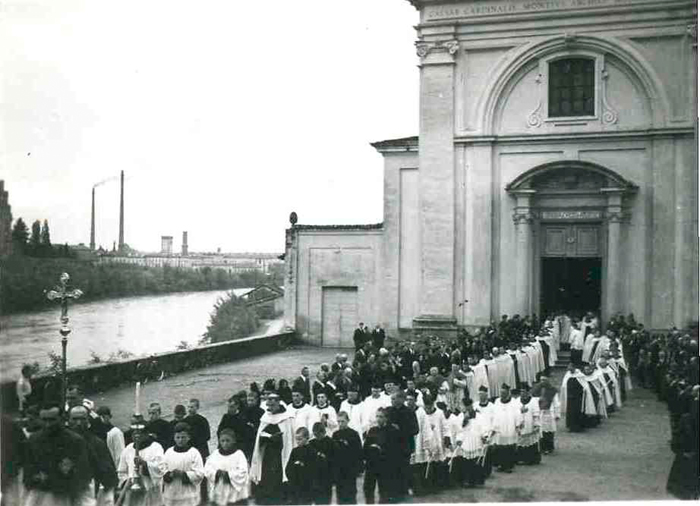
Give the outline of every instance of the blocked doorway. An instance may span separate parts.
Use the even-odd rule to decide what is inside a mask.
[[[355,285],[347,287],[322,287],[322,346],[333,347],[353,347],[353,333],[358,323],[358,289]]]

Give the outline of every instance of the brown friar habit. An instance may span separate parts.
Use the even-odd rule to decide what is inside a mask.
[[[539,398],[539,406],[541,410],[545,410],[550,409],[552,403],[555,395],[558,393],[558,389],[551,385],[545,385],[540,382],[533,386],[531,392],[531,396]]]

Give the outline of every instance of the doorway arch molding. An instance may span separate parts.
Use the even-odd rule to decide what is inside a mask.
[[[505,187],[506,192],[515,199],[513,218],[516,237],[516,274],[515,285],[516,299],[521,309],[521,314],[531,314],[534,308],[535,278],[534,274],[535,256],[534,235],[536,214],[533,209],[533,202],[540,191],[536,183],[546,177],[566,173],[579,174],[583,176],[590,176],[594,183],[588,192],[604,197],[605,207],[604,214],[601,218],[605,225],[606,251],[604,258],[605,279],[603,283],[603,299],[602,316],[604,320],[619,310],[617,305],[621,299],[621,280],[619,274],[622,263],[621,228],[626,219],[623,207],[623,197],[637,193],[638,186],[614,171],[597,164],[583,161],[565,160],[539,165],[521,174]]]

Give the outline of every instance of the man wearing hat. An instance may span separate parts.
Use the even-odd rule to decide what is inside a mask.
[[[501,387],[500,396],[494,403],[492,419],[492,429],[495,433],[494,460],[500,471],[511,473],[516,463],[516,448],[519,432],[523,422],[523,416],[519,405],[511,397],[511,390],[509,385],[504,383]]]
[[[120,485],[119,499],[116,504],[126,506],[158,506],[162,504],[162,478],[167,469],[164,460],[164,450],[146,431],[146,422],[141,414],[132,415],[130,428],[133,440],[122,452],[117,471]]]

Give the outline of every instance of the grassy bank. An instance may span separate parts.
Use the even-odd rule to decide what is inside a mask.
[[[81,289],[84,294],[80,301],[85,302],[104,299],[140,295],[150,295],[180,292],[240,288],[253,285],[257,278],[257,282],[270,282],[264,274],[249,272],[233,274],[221,269],[204,268],[200,270],[175,268],[167,266],[161,267],[147,267],[124,264],[101,264],[66,258],[34,258],[16,255],[0,260],[0,311],[5,314],[42,309],[50,305],[43,291],[53,288],[57,284],[61,272],[70,273],[72,287]]]

